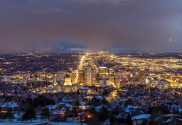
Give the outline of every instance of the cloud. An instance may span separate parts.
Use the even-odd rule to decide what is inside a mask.
[[[39,49],[51,47],[59,44],[57,43],[63,43],[58,45],[64,46],[64,39],[70,39],[71,41],[75,41],[75,46],[81,44],[87,48],[98,49],[102,49],[116,47],[120,48],[124,47],[131,48],[135,48],[145,50],[164,51],[180,51],[182,47],[182,7],[182,1],[178,0],[153,0],[149,1],[143,0],[131,0],[127,1],[119,0],[62,0],[15,0],[0,0],[0,50],[5,51],[15,51],[29,49]],[[168,40],[173,38],[172,42]],[[128,4],[122,4],[126,2]]]
[[[33,10],[31,11],[35,14],[62,14],[71,15],[74,13],[69,10],[60,8],[47,8],[45,9],[41,9]]]
[[[84,4],[98,4],[96,5],[101,4],[111,4],[115,5],[124,4],[122,3],[127,2],[131,0],[72,0],[72,2],[74,2]]]

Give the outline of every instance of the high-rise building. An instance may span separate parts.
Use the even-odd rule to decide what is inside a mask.
[[[99,67],[99,69],[98,70],[100,79],[108,79],[109,75],[108,70],[107,68],[103,66],[104,67]]]
[[[79,74],[78,81],[80,83],[84,83],[84,70],[79,70]]]
[[[106,67],[102,66],[103,67],[99,67],[99,73],[102,74],[108,74],[108,69]]]
[[[77,71],[75,70],[76,71],[72,71],[70,75],[72,83],[73,83],[77,82],[75,80],[77,76]]]
[[[85,80],[85,84],[89,86],[93,85],[95,81],[94,78],[95,80],[95,74],[96,74],[94,69],[90,66],[89,66],[85,68],[85,75],[84,73]]]

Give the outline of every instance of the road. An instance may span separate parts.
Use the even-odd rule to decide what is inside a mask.
[[[79,74],[79,70],[82,70],[84,65],[84,63],[87,58],[90,54],[91,53],[87,53],[83,55],[80,59],[79,64],[77,68],[76,73],[75,83],[78,83]]]

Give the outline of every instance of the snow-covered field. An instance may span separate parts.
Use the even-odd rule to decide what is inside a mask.
[[[36,125],[41,124],[41,122],[0,122],[0,125]],[[52,123],[54,122],[49,122],[49,124],[54,125],[80,125],[80,123],[66,122],[60,122]],[[86,125],[85,123],[84,125]]]

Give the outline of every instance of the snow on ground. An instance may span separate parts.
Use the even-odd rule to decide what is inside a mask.
[[[35,125],[42,124],[40,122],[0,122],[0,125]],[[55,122],[57,123],[53,122],[49,122],[49,124],[54,125],[80,125],[80,123],[66,122]],[[85,123],[84,125],[86,125]]]
[[[142,119],[149,119],[151,116],[151,114],[142,114],[138,115],[135,116],[131,118],[133,119],[139,120]]]

